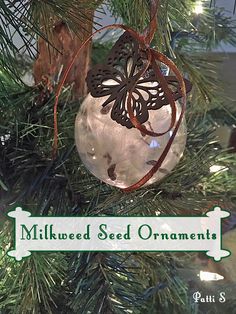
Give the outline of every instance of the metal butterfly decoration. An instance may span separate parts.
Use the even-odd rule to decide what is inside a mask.
[[[141,49],[138,41],[127,30],[117,41],[111,50],[105,64],[97,64],[89,71],[86,79],[89,91],[94,98],[108,96],[102,106],[108,108],[113,104],[111,111],[111,118],[118,123],[130,129],[134,126],[129,117],[127,106],[127,96],[139,74],[140,69],[144,66],[147,61],[147,55],[145,50]],[[149,117],[149,110],[155,110],[159,109],[163,106],[169,104],[168,98],[155,72],[150,65],[145,74],[138,81],[132,93],[132,109],[140,124],[146,123]],[[182,97],[180,86],[175,76],[164,76],[171,90],[174,101]],[[191,90],[192,86],[188,80],[184,79],[187,93]]]

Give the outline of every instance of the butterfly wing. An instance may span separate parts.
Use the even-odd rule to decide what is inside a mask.
[[[136,39],[131,36],[128,32],[125,32],[118,40],[113,47],[108,55],[106,64],[98,64],[89,71],[86,79],[89,91],[93,97],[98,97],[109,96],[103,104],[103,108],[109,104],[113,103],[111,114],[111,118],[121,124],[131,128],[132,124],[129,118],[127,107],[127,98],[130,81],[135,79],[135,77],[143,65],[143,58],[139,52],[139,44]],[[139,96],[135,98],[133,94],[131,99],[135,114],[142,124],[148,117],[147,109],[141,108],[146,104],[143,98]]]
[[[141,56],[138,42],[129,32],[125,32],[118,40],[113,47],[110,52],[107,59],[107,65],[117,69],[123,74],[126,79],[133,78],[137,73],[143,65],[143,60],[145,59]]]
[[[124,80],[122,73],[110,66],[102,65],[98,64],[93,67],[93,69],[89,71],[86,79],[89,91],[93,97],[97,97],[110,96],[113,94],[117,93],[118,90]]]
[[[136,90],[143,94],[143,96],[146,100],[146,105],[148,110],[154,110],[159,109],[163,106],[169,104],[169,101],[167,97],[163,88],[154,72],[150,68],[148,76],[144,78],[141,78],[138,82],[136,86]],[[171,89],[173,97],[175,101],[182,97],[181,89],[179,83],[179,82],[175,76],[163,76],[167,82],[169,88]],[[192,85],[188,80],[184,79],[185,83],[186,91],[187,93],[191,91]]]
[[[128,94],[129,90],[132,85],[132,81],[135,81],[137,73],[142,69],[145,59],[146,59],[145,52],[141,52],[138,41],[128,32],[125,32],[119,39],[115,44],[112,49],[108,56],[107,65],[117,69],[124,77],[124,84],[123,89],[120,94],[116,95],[116,99],[111,112],[111,118],[120,124],[129,128],[134,127],[130,120],[127,108],[127,102]],[[134,93],[133,91],[131,99],[131,105],[133,110],[136,117],[139,121],[141,123],[145,122],[148,118],[148,112],[145,101],[141,94]]]

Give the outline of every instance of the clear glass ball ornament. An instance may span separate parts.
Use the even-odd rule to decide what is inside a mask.
[[[162,153],[173,131],[171,131],[159,137],[153,137],[146,135],[142,135],[140,131],[135,128],[129,129],[119,124],[110,117],[111,110],[113,103],[103,108],[102,105],[108,97],[95,98],[88,94],[81,106],[76,118],[75,127],[75,140],[78,152],[82,161],[88,170],[95,176],[106,183],[121,188],[126,188],[139,181],[145,175],[149,172]],[[161,167],[145,185],[151,184],[162,179],[164,177],[169,174],[179,161],[183,153],[186,142],[186,122],[183,120],[177,133],[173,143]],[[157,132],[163,132],[168,130],[171,122],[171,109],[169,104],[157,110],[149,110],[149,119],[144,125],[150,130]],[[180,114],[180,104],[176,101],[177,113],[177,120]]]

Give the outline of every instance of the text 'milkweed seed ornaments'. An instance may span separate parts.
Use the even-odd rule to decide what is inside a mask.
[[[151,1],[151,12],[154,12],[149,26],[141,34],[123,25],[113,25],[102,28],[121,28],[125,31],[112,48],[105,63],[96,65],[90,70],[86,78],[89,93],[82,104],[76,118],[75,129],[75,138],[77,149],[83,162],[90,172],[103,181],[109,184],[120,188],[127,192],[134,190],[146,184],[150,184],[161,179],[173,169],[180,159],[186,143],[186,125],[184,117],[186,102],[186,92],[191,91],[191,84],[188,80],[184,79],[173,62],[164,55],[150,47],[157,25],[156,15],[158,5],[157,1]],[[172,74],[164,76],[161,70],[162,65],[168,66]],[[91,40],[92,35],[84,44]]]

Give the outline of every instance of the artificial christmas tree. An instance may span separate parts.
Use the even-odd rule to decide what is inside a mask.
[[[72,65],[72,59],[78,48],[92,33],[92,15],[102,11],[104,19],[106,10],[100,1],[45,1],[0,1],[1,17],[0,31],[1,45],[0,60],[1,66],[0,113],[0,241],[1,245],[0,274],[0,313],[162,313],[204,313],[233,312],[235,301],[235,282],[227,280],[231,275],[222,272],[199,254],[119,252],[37,253],[21,262],[14,262],[6,253],[13,245],[13,226],[5,214],[17,204],[37,215],[53,216],[112,215],[124,216],[145,215],[201,215],[216,203],[233,213],[235,209],[235,154],[222,148],[214,132],[220,123],[231,127],[235,122],[235,109],[224,96],[223,84],[216,75],[214,62],[205,52],[214,48],[222,41],[236,45],[235,38],[235,21],[224,16],[224,11],[214,7],[211,1],[169,0],[160,0],[157,11],[158,23],[152,46],[173,60],[181,71],[194,85],[188,100],[186,115],[187,133],[187,144],[179,164],[159,182],[128,193],[103,183],[88,173],[76,152],[74,134],[74,121],[87,87],[85,80],[89,66],[96,59],[101,64],[114,43],[113,36],[120,37],[120,32],[113,30],[94,40],[90,58],[90,45],[85,49]],[[105,3],[115,17],[122,19],[122,23],[141,33],[150,22],[150,0],[112,0]],[[226,303],[206,304],[194,303],[193,293],[199,290],[206,294],[226,291]],[[221,273],[226,279],[216,283],[204,283],[197,275],[202,269]],[[35,84],[28,86],[21,81],[30,57]],[[231,244],[234,234],[234,217],[227,219],[230,227],[224,232]],[[62,78],[71,63],[71,75],[62,87]],[[14,33],[22,40],[22,48],[14,42]],[[56,132],[57,146],[55,151],[55,115],[57,119]],[[59,103],[55,111],[55,95]],[[86,148],[80,140],[81,151]],[[110,171],[111,181],[115,172]],[[36,46],[31,39],[39,41]],[[152,158],[149,167],[156,161]],[[100,29],[97,23],[93,27]],[[61,86],[60,98],[58,91]]]

